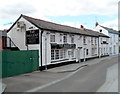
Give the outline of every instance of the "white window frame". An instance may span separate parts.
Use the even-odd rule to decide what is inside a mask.
[[[63,37],[63,42],[66,43],[67,43],[67,34],[64,34]]]
[[[72,57],[76,56],[74,54],[74,49],[72,49],[71,53]]]
[[[97,38],[95,36],[95,45],[97,45]]]
[[[74,43],[74,35],[71,35],[71,43]]]
[[[91,44],[93,44],[93,37],[91,37]]]
[[[66,50],[64,49],[51,49],[51,61],[58,60],[66,58]],[[57,51],[58,51],[58,52],[57,53]],[[53,54],[53,55],[52,56],[52,54]]]
[[[86,44],[86,38],[88,37],[84,36],[83,37],[83,44]]]
[[[64,41],[63,40],[62,37],[63,37],[61,33],[60,36],[60,42]]]
[[[59,59],[59,54],[60,56],[59,49],[56,49],[55,52],[55,59]]]
[[[55,41],[55,34],[51,34],[50,37],[50,42],[54,43]]]
[[[55,50],[51,49],[51,60],[54,60],[55,58]],[[52,54],[53,54],[53,55],[52,56]]]

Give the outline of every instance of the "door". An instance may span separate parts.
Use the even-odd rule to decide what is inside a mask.
[[[76,51],[76,62],[80,62],[80,53],[81,49],[79,48],[77,48]]]

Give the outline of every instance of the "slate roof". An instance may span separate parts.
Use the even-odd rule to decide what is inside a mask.
[[[109,37],[105,35],[96,31],[95,31],[88,29],[82,29],[69,26],[65,25],[58,24],[51,22],[46,21],[39,19],[33,18],[25,15],[21,15],[18,19],[14,24],[22,17],[28,21],[33,24],[37,27],[44,30],[49,30],[59,32],[71,33],[85,35],[92,36],[94,36],[99,37],[97,36]],[[12,27],[9,29],[10,30]]]
[[[0,36],[7,36],[7,31],[5,30],[0,30]]]
[[[111,28],[109,28],[101,25],[99,26],[105,29],[109,32],[116,33],[120,33],[118,31]]]

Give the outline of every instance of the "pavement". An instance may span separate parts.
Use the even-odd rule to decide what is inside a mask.
[[[3,93],[6,87],[6,84],[5,84],[1,82],[0,83],[0,94]]]
[[[43,71],[50,72],[60,73],[67,72],[73,72],[83,67],[88,66],[94,64],[96,64],[102,61],[113,58],[115,56],[109,56],[111,57],[106,57],[93,59],[83,62],[75,63],[62,66],[49,69]]]
[[[63,66],[50,69],[46,70],[43,71],[50,72],[60,73],[67,72],[73,72],[79,69],[79,68],[89,65],[86,63],[73,63],[75,64],[71,64]]]

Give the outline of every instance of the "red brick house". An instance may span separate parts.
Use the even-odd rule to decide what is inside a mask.
[[[4,46],[5,48],[7,44],[6,36],[7,38],[7,30],[0,30],[0,51],[4,50]]]

